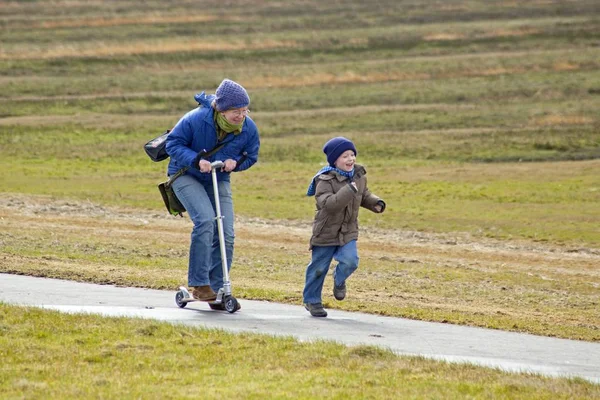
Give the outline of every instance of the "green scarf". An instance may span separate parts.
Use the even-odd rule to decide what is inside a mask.
[[[241,133],[243,124],[245,119],[239,124],[233,124],[228,121],[221,113],[214,109],[214,118],[215,126],[217,130],[218,142],[224,140],[228,133],[232,133],[235,135]]]

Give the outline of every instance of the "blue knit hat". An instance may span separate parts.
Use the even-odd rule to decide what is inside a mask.
[[[216,90],[215,104],[218,111],[226,111],[231,109],[247,107],[250,103],[250,99],[245,89],[237,83],[228,79],[224,79]]]
[[[327,157],[327,160],[330,166],[334,167],[336,161],[344,152],[348,150],[352,150],[356,157],[357,151],[355,145],[349,139],[342,137],[336,137],[331,139],[324,145],[323,150]]]

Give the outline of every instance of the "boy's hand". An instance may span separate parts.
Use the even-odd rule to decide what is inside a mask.
[[[382,213],[385,209],[386,205],[384,201],[383,200],[379,200],[377,204],[374,206],[374,210],[378,213]]]

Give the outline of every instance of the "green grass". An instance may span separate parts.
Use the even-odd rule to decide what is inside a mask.
[[[367,165],[371,189],[390,204],[385,219],[377,218],[378,227],[411,229],[439,232],[461,231],[501,238],[523,238],[596,247],[600,242],[600,234],[596,228],[600,215],[596,205],[600,198],[600,181],[595,164],[552,162],[596,158],[600,153],[600,136],[593,125],[560,127],[502,128],[406,131],[342,132],[356,141],[359,150],[359,161]],[[161,206],[155,185],[164,178],[166,163],[151,163],[140,148],[148,138],[151,127],[144,122],[145,129],[127,126],[122,130],[73,124],[49,125],[45,127],[13,126],[0,140],[4,156],[0,161],[4,191],[75,198],[109,204],[160,210]],[[234,176],[237,211],[245,216],[310,221],[314,204],[304,196],[310,178],[323,162],[319,143],[324,143],[331,134],[310,135],[285,135],[275,138],[264,137],[261,152],[261,162],[250,171]],[[307,117],[294,119],[298,126],[332,122],[331,118],[313,121]],[[376,219],[365,212],[363,219],[367,225]],[[521,161],[544,161],[544,163],[525,163]],[[277,193],[268,189],[276,184]],[[259,121],[263,118],[258,112],[255,120]],[[514,166],[505,162],[520,161]],[[442,118],[431,118],[439,124]]]
[[[3,363],[0,373],[0,395],[5,399],[20,398],[170,398],[195,397],[201,391],[203,395],[247,399],[272,398],[290,399],[329,398],[470,398],[553,399],[592,398],[600,395],[598,386],[580,379],[552,379],[533,375],[504,373],[497,370],[437,362],[415,357],[399,357],[388,351],[368,346],[348,347],[325,341],[302,343],[290,338],[241,333],[236,335],[218,330],[206,330],[139,319],[105,318],[89,315],[69,315],[51,311],[0,305],[0,353]]]

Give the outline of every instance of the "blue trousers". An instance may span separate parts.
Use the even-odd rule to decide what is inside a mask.
[[[333,272],[334,284],[339,286],[344,283],[349,276],[358,268],[359,260],[357,249],[357,242],[354,240],[342,246],[313,246],[312,251],[312,261],[307,265],[305,285],[303,293],[303,303],[318,303],[322,302],[322,290],[325,278],[330,267],[331,262],[334,258],[338,263]]]
[[[188,274],[188,285],[191,287],[209,285],[216,293],[223,285],[223,274],[217,227],[215,202],[212,181],[200,181],[190,175],[183,175],[174,181],[172,186],[180,202],[184,205],[193,224],[190,247]],[[231,267],[234,245],[234,214],[231,187],[229,181],[218,181],[218,187],[221,211],[223,218],[224,234],[228,271]]]

